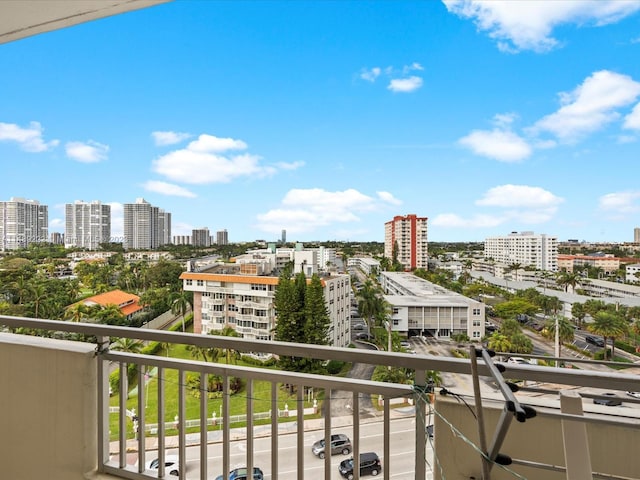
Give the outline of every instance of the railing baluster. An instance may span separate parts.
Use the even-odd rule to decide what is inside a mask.
[[[415,480],[425,480],[426,476],[426,403],[427,394],[426,389],[426,370],[415,370],[415,388],[419,395],[414,395],[415,403],[415,437],[416,442],[415,461]]]
[[[247,480],[253,480],[254,455],[254,444],[253,433],[254,429],[253,412],[253,388],[254,384],[252,379],[248,379],[246,386],[246,414],[247,418],[246,427],[246,458]]]
[[[157,383],[158,405],[158,433],[157,431],[158,439],[158,447],[159,469],[158,475],[161,479],[165,474],[165,429],[165,384],[164,379],[165,371],[163,367],[157,367]]]
[[[332,389],[325,389],[325,398],[323,407],[324,411],[324,435],[325,447],[324,470],[324,476],[325,480],[331,480],[331,456],[330,451],[331,437],[331,403]]]
[[[353,391],[353,401],[352,410],[354,446],[353,455],[353,468],[354,478],[357,480],[360,478],[359,463],[360,465],[360,420],[359,397],[360,393],[357,391]]]
[[[271,385],[271,476],[272,480],[278,480],[278,456],[279,420],[278,397],[278,382],[272,382]]]
[[[222,413],[221,418],[223,429],[223,479],[228,480],[228,476],[230,468],[230,424],[229,417],[230,413],[229,386],[229,378],[226,372],[223,376],[223,386],[222,409]]]
[[[296,385],[297,389],[297,456],[297,460],[298,480],[304,480],[304,388],[305,388],[303,384]]]
[[[384,444],[383,449],[384,463],[383,467],[384,475],[384,480],[389,480],[390,478],[391,465],[390,442],[391,431],[390,424],[390,399],[388,396],[384,396],[384,405],[383,409],[384,413],[383,426],[383,436]]]
[[[184,480],[186,471],[186,400],[185,396],[186,384],[186,373],[182,368],[178,372],[178,411],[178,426],[179,452],[178,456],[179,460],[179,476],[180,480]]]
[[[138,471],[143,472],[145,468],[146,458],[145,423],[145,404],[146,406],[145,387],[146,375],[145,370],[146,366],[142,365],[137,365],[138,374],[137,377],[138,381],[137,402],[137,420],[134,416],[132,420],[134,433],[134,437],[137,441],[138,445]]]
[[[126,403],[128,391],[127,372],[128,363],[120,362],[119,367],[119,447],[119,467],[124,468],[127,464],[126,459],[127,447],[126,443],[127,437],[127,425],[126,421],[127,415],[127,407]]]
[[[202,372],[200,382],[201,389],[200,392],[200,476],[201,480],[207,480],[207,476],[208,466],[207,462],[208,452],[208,407],[208,375]]]

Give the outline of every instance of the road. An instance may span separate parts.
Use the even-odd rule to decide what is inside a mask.
[[[410,480],[414,478],[415,438],[415,421],[413,417],[395,419],[391,420],[390,459],[383,458],[383,422],[365,422],[360,425],[360,452],[376,452],[381,457],[383,468],[391,468],[391,477],[395,480]],[[279,478],[297,478],[297,462],[296,433],[293,431],[288,434],[279,434],[278,459],[278,470]],[[311,448],[312,444],[323,437],[324,430],[307,430],[304,435],[304,479],[324,479],[324,461],[313,455]],[[266,479],[270,479],[271,451],[270,436],[254,438],[254,466],[262,468]],[[208,478],[214,478],[222,473],[222,442],[212,442],[208,446],[207,466]],[[200,479],[199,446],[187,447],[186,478],[190,480]],[[231,468],[246,466],[246,440],[231,441]],[[331,458],[332,479],[339,479],[338,465],[341,461],[351,457],[338,454]],[[334,428],[333,433],[343,433],[352,438],[353,432],[351,427]],[[427,445],[427,458],[432,458],[433,452],[431,445]],[[147,460],[156,458],[156,451],[146,453]],[[177,450],[169,449],[166,455],[177,455]],[[427,473],[427,479],[432,480],[431,471]]]

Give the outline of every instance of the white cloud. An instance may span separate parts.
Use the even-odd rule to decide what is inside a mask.
[[[384,191],[378,191],[380,192],[376,192],[380,200],[384,202],[389,203],[393,205],[401,205],[402,201],[394,197],[391,193]]]
[[[246,142],[229,138],[221,138],[204,134],[199,136],[197,140],[190,142],[186,148],[173,151],[159,157],[153,162],[152,170],[175,182],[193,184],[227,183],[237,178],[246,177],[263,177],[275,174],[277,170],[275,167],[260,165],[261,157],[247,153],[236,155],[225,155],[224,152],[231,150],[243,150],[247,148]],[[296,164],[288,164],[289,169]]]
[[[181,222],[177,222],[173,223],[172,221],[172,235],[192,235],[192,231],[196,228],[192,225],[187,223]]]
[[[488,32],[489,36],[497,41],[498,46],[502,51],[515,52],[522,50],[532,50],[538,52],[546,52],[556,47],[560,44],[551,34],[555,27],[565,24],[601,26],[615,22],[640,10],[640,2],[636,0],[625,1],[613,0],[565,0],[543,1],[539,0],[503,1],[461,0],[442,0],[449,11],[463,18],[472,19],[479,30]]]
[[[482,215],[478,214],[470,218],[463,218],[455,214],[448,213],[446,214],[440,214],[430,220],[430,225],[445,228],[489,228],[498,226],[504,223],[508,219],[503,216]]]
[[[283,162],[278,162],[274,165],[278,168],[282,170],[296,170],[304,166],[306,162],[300,161],[297,161],[293,162],[289,162],[291,163]]]
[[[375,211],[381,207],[379,201],[354,189],[332,192],[317,188],[312,189],[291,189],[281,201],[281,206],[257,216],[258,223],[257,227],[266,232],[276,234],[280,233],[282,229],[286,229],[287,233],[297,234],[314,231],[323,227],[342,228],[347,224],[350,230],[357,229],[356,223],[360,221],[360,215]]]
[[[485,193],[483,197],[474,203],[479,206],[502,208],[502,212],[490,215],[486,214],[477,214],[468,218],[464,218],[456,214],[448,213],[438,215],[430,221],[431,225],[446,228],[491,228],[507,223],[517,223],[525,225],[544,223],[553,218],[559,206],[564,200],[541,188],[522,185],[503,185],[492,188]]]
[[[197,195],[190,191],[184,188],[177,185],[164,182],[160,181],[150,181],[145,182],[142,186],[145,190],[171,196],[177,196],[191,198],[195,198]]]
[[[31,122],[27,128],[22,128],[16,124],[4,123],[0,122],[0,142],[5,141],[11,141],[16,142],[23,151],[35,153],[47,151],[55,147],[59,144],[59,140],[53,140],[49,142],[45,142],[42,137],[43,135],[43,128],[39,122]]]
[[[187,139],[192,137],[192,135],[188,133],[175,132],[171,131],[156,131],[151,134],[154,140],[156,146],[163,146],[176,144],[181,142]]]
[[[544,117],[534,125],[532,131],[548,131],[560,139],[569,141],[573,141],[586,134],[596,131],[611,122],[619,118],[620,114],[615,110],[632,104],[640,94],[640,83],[635,81],[631,77],[606,70],[602,70],[594,73],[590,76],[572,92],[560,94],[562,106],[558,111]]]
[[[374,67],[370,69],[363,69],[360,74],[360,78],[370,82],[374,82],[380,75],[382,71],[380,67]]]
[[[85,142],[70,142],[66,143],[65,148],[67,156],[72,159],[84,163],[94,163],[106,160],[109,149],[108,145],[101,144],[92,140]]]
[[[48,226],[50,231],[62,231],[64,230],[66,225],[65,223],[65,219],[63,218],[54,218],[49,220]]]
[[[424,69],[420,63],[416,62],[415,62],[410,65],[407,65],[403,67],[403,73],[406,74],[412,71],[423,71]]]
[[[640,130],[640,103],[636,104],[631,113],[626,116],[624,122],[623,127],[627,129]]]
[[[617,192],[604,195],[599,198],[599,208],[602,210],[612,211],[618,213],[622,213],[626,214],[633,213],[640,211],[640,191],[627,191],[625,192]]]
[[[554,208],[564,201],[563,199],[554,195],[550,192],[539,187],[535,187],[523,185],[516,185],[508,184],[491,188],[486,192],[482,198],[476,201],[476,205],[509,208]]]
[[[491,158],[505,162],[517,162],[529,157],[532,152],[531,146],[521,137],[510,131],[497,128],[491,131],[483,130],[475,130],[458,141],[462,145],[472,150],[475,154]]]
[[[246,143],[241,140],[237,140],[230,138],[222,138],[206,134],[201,134],[197,140],[190,142],[187,148],[192,151],[199,152],[224,152],[230,150],[244,150],[248,147]]]
[[[515,113],[512,112],[499,114],[494,115],[493,122],[496,127],[505,128],[511,125],[519,116]]]
[[[416,76],[412,76],[407,78],[392,79],[386,88],[394,92],[409,93],[414,91],[422,87],[423,83],[422,78]]]

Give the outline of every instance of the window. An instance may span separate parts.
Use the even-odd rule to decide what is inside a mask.
[[[472,338],[480,338],[480,332],[476,331],[473,331],[472,334]]]
[[[267,286],[263,284],[251,284],[251,290],[256,291],[265,291],[267,290]]]
[[[191,286],[193,282],[192,279],[187,279],[186,281],[186,285],[189,286]]]
[[[481,313],[481,309],[477,308],[474,308],[472,312],[473,315],[475,316],[479,316]]]
[[[473,320],[473,326],[475,327],[479,327],[480,325],[480,320]]]
[[[202,280],[197,280],[197,286],[204,286],[204,281]]]

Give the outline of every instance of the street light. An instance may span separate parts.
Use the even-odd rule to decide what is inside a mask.
[[[560,357],[560,353],[559,332],[559,319],[557,313],[555,316],[555,329],[554,327],[555,332],[554,347],[555,345],[554,355],[555,353],[556,358]],[[559,367],[559,361],[557,358],[555,364],[556,368]]]

